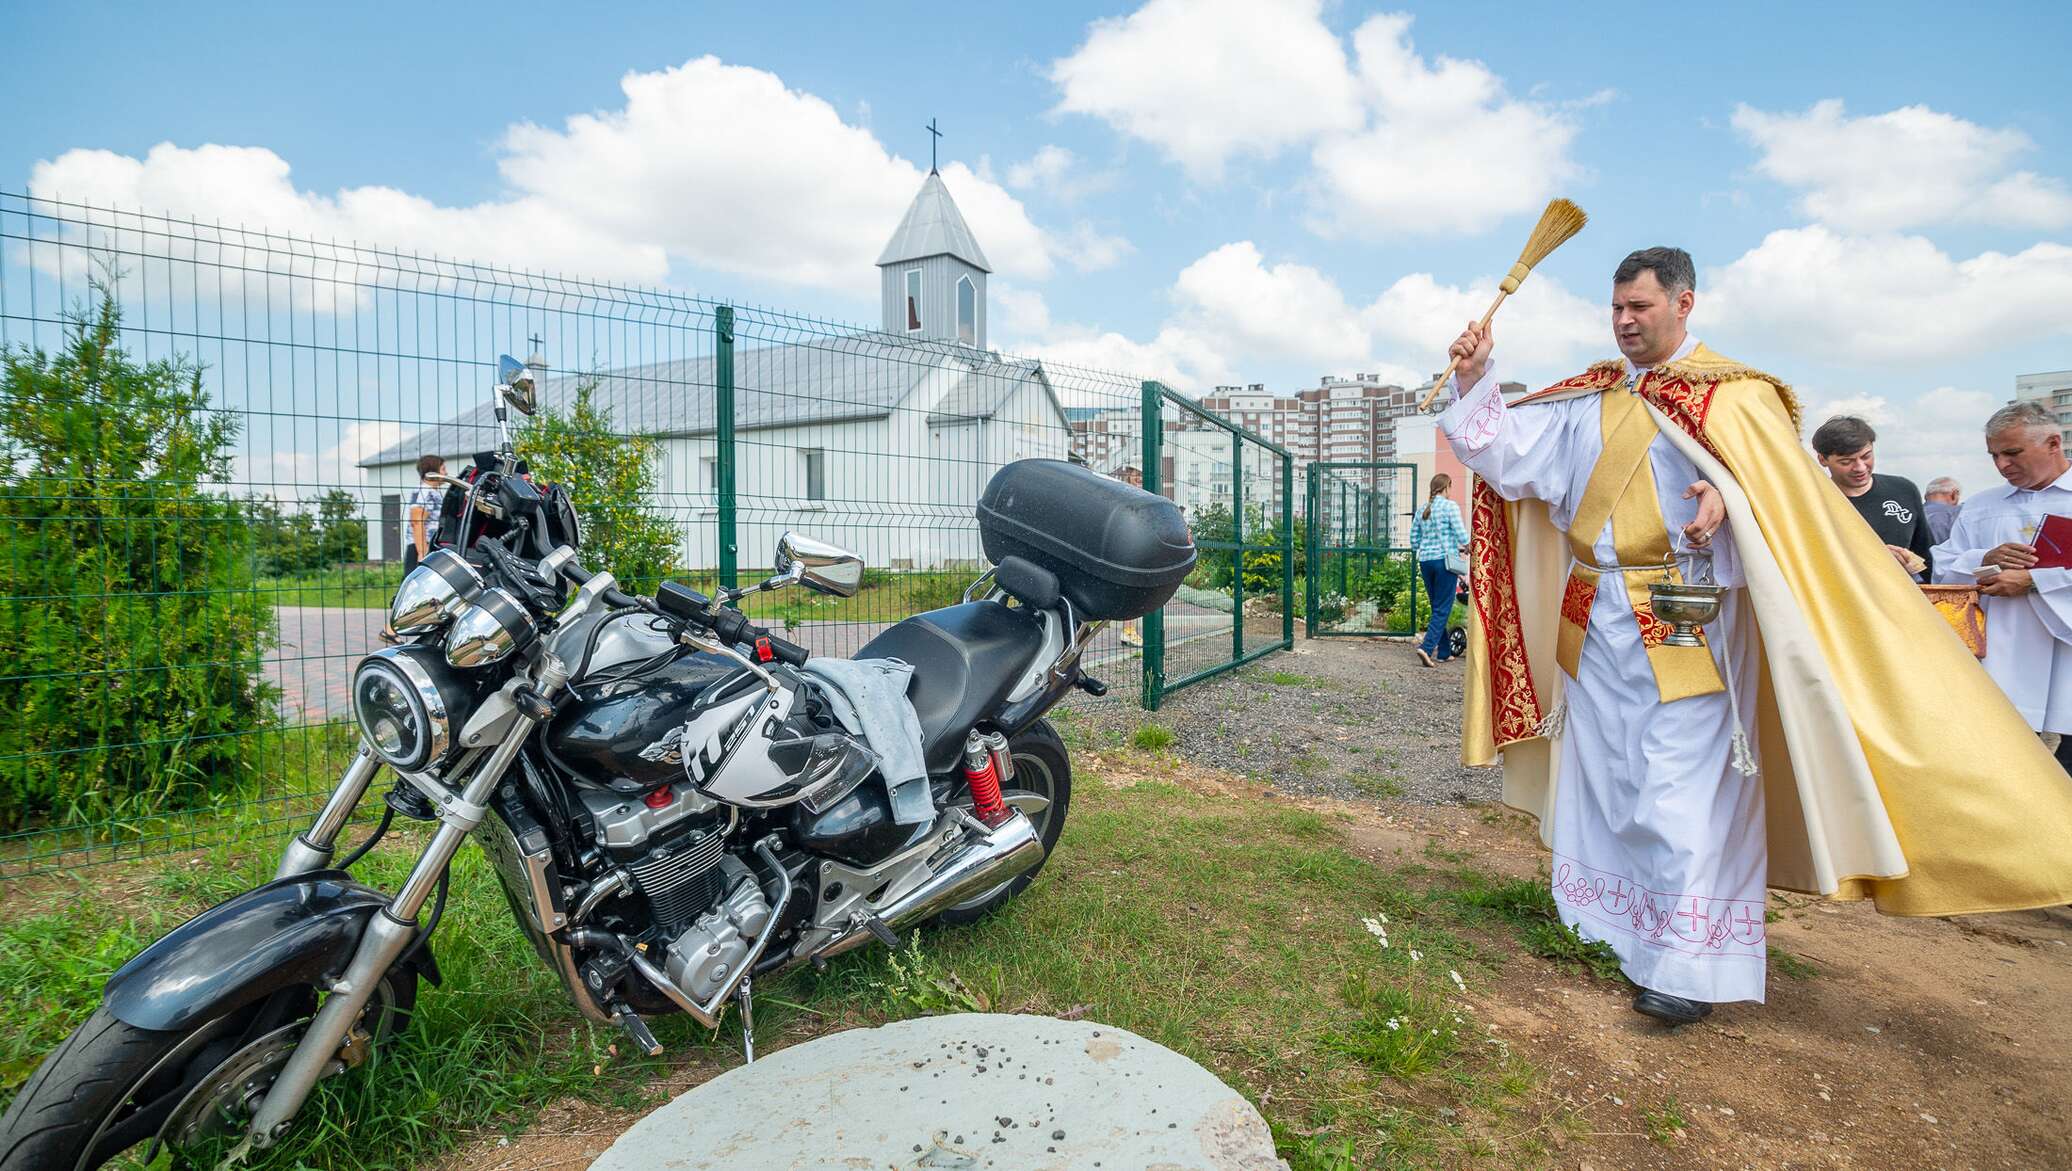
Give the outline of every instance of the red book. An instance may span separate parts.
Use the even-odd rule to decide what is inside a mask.
[[[2072,517],[2049,515],[2042,520],[2033,543],[2039,559],[2034,568],[2072,568]]]

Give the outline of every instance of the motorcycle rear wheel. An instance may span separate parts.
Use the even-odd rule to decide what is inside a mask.
[[[1018,794],[1033,794],[1048,799],[1047,807],[1030,818],[1044,847],[1046,863],[1061,834],[1069,808],[1071,789],[1071,763],[1069,753],[1055,729],[1046,721],[1041,721],[1011,739],[1009,746],[1016,773],[1015,781],[1003,787],[1003,796],[1010,800]],[[972,923],[994,912],[1029,886],[1045,864],[1040,862],[1034,869],[937,915],[936,922],[950,927]],[[969,808],[973,802],[969,788],[960,784],[951,794],[951,802]]]
[[[184,1030],[162,1031],[133,1027],[100,1007],[45,1059],[0,1118],[0,1171],[90,1171],[111,1165],[136,1167],[179,1107],[203,1107],[204,1103],[188,1101],[191,1090],[242,1057],[247,1077],[269,1080],[279,1065],[254,1064],[256,1047],[298,1022],[305,1023],[317,1003],[311,988],[288,989],[226,1016]],[[398,970],[385,977],[367,1011],[380,1014],[372,1032],[377,1044],[388,1041],[406,1027],[415,1003],[416,973]]]

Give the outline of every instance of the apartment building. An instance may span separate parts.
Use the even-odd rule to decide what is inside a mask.
[[[2072,369],[2020,375],[2016,379],[2015,399],[2038,402],[2052,410],[2058,419],[2068,445],[2072,445]]]

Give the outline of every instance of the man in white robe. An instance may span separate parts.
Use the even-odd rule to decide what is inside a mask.
[[[2072,516],[2072,463],[2065,455],[2059,422],[2045,406],[2019,401],[1997,410],[1985,426],[1987,447],[2006,483],[1976,494],[1958,515],[1947,539],[1932,551],[1938,582],[1981,584],[1987,631],[1986,669],[2035,731],[2060,734],[2057,759],[2072,769],[2072,569],[2037,567],[2036,533],[2044,516]]]
[[[1717,492],[1679,449],[1657,433],[1646,452],[1665,526],[1678,546],[1709,553],[1716,584],[1730,587],[1719,619],[1707,628],[1711,654],[1735,701],[1723,690],[1663,702],[1628,592],[1613,572],[1592,595],[1576,675],[1567,685],[1551,837],[1553,894],[1563,922],[1611,947],[1636,989],[1635,1010],[1674,1025],[1701,1019],[1716,1002],[1764,1000],[1766,864],[1764,794],[1756,774],[1736,768],[1737,711],[1755,711],[1753,621],[1743,598],[1740,564]],[[1505,499],[1542,499],[1556,528],[1567,534],[1604,449],[1597,396],[1507,407],[1497,390],[1490,332],[1471,323],[1453,349],[1462,358],[1454,402],[1439,420],[1458,458]],[[1635,381],[1657,365],[1685,358],[1699,346],[1685,331],[1696,281],[1690,257],[1678,249],[1650,249],[1628,258],[1614,277],[1613,326],[1626,366],[1627,384],[1606,394],[1632,395]],[[1618,564],[1610,519],[1589,542],[1596,567]]]

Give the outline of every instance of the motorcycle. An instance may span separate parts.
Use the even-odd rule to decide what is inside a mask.
[[[444,539],[398,586],[388,616],[395,641],[355,665],[350,701],[362,742],[313,822],[286,845],[273,880],[207,910],[147,947],[108,979],[99,1008],[47,1057],[0,1120],[0,1171],[98,1168],[121,1153],[235,1142],[234,1156],[279,1144],[318,1081],[353,1070],[407,1029],[421,982],[441,982],[433,947],[456,851],[472,837],[491,861],[519,925],[583,1017],[619,1028],[646,1054],[660,1053],[648,1019],[678,1011],[713,1029],[738,1006],[744,1059],[754,1061],[754,984],[929,922],[958,926],[981,918],[1027,888],[1056,844],[1071,803],[1071,755],[1044,716],[1072,690],[1104,694],[1082,659],[1101,627],[1161,607],[1195,563],[1195,549],[1179,510],[1166,500],[1060,460],[1020,460],[995,474],[976,508],[988,568],[955,605],[906,618],[872,639],[855,658],[903,663],[925,773],[892,785],[855,696],[802,646],[752,623],[738,606],[750,594],[791,587],[850,597],[862,587],[863,560],[834,546],[786,532],[769,580],[708,595],[671,581],[643,598],[577,559],[581,528],[561,486],[537,484],[512,452],[507,410],[530,415],[538,404],[531,370],[505,355],[494,394],[500,446],[448,483]],[[400,816],[433,826],[402,885],[384,893],[350,875]],[[384,769],[391,777],[380,819],[360,845],[342,851],[339,838]]]

